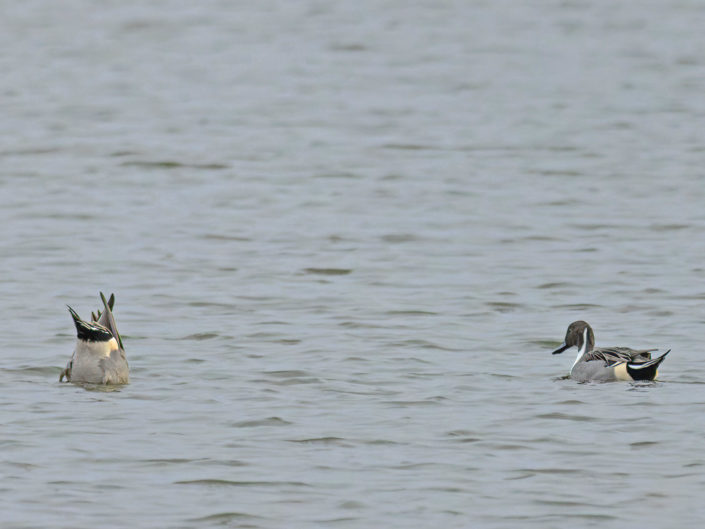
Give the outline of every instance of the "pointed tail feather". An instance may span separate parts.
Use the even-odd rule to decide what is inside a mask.
[[[67,306],[67,307],[75,323],[80,322],[81,320],[80,316],[76,313],[74,309],[68,305]]]
[[[100,296],[104,306],[102,314],[99,311],[100,318],[97,322],[109,329],[117,341],[120,348],[124,350],[123,344],[114,319],[112,312],[112,308],[114,305],[115,299],[114,294],[111,294],[110,299],[107,301],[104,295],[101,291]]]
[[[634,380],[652,380],[656,377],[658,368],[665,358],[670,352],[670,348],[667,352],[655,359],[640,363],[627,363],[627,371]]]
[[[99,308],[95,313],[91,312],[92,321],[99,322],[102,314],[103,313]],[[113,309],[115,300],[114,294],[111,294],[111,295],[107,303],[111,310]],[[101,291],[100,296],[105,303],[104,296]]]

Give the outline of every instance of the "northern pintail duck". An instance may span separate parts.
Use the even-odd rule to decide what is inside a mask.
[[[670,350],[655,359],[651,359],[651,353],[658,349],[636,350],[625,347],[594,347],[595,340],[593,330],[586,321],[575,321],[569,325],[563,344],[551,353],[558,354],[573,346],[578,348],[577,356],[570,372],[571,377],[579,381],[654,380],[657,375],[657,369]]]
[[[102,313],[98,310],[97,315],[92,313],[91,322],[83,321],[69,305],[68,309],[73,319],[77,332],[77,343],[71,359],[60,375],[60,382],[65,378],[69,382],[95,384],[127,384],[129,380],[129,369],[120,335],[117,330],[112,311],[115,299],[113,294],[108,302],[101,291],[100,296],[104,306]]]

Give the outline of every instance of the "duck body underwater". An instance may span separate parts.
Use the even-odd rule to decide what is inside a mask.
[[[125,384],[129,383],[129,368],[121,338],[118,332],[112,311],[116,297],[112,293],[108,301],[101,291],[100,296],[103,303],[103,310],[91,315],[91,321],[84,321],[69,305],[68,309],[73,319],[77,334],[77,342],[72,356],[65,369],[61,372],[59,380],[75,383],[104,385]]]

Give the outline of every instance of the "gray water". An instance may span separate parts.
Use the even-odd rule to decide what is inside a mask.
[[[705,97],[705,6],[700,2],[250,2],[72,2],[6,2],[0,18],[0,79],[2,139],[0,147],[0,524],[3,528],[380,527],[566,528],[701,527],[705,519],[703,341],[705,333]],[[115,314],[131,367],[131,385],[103,392],[57,382],[76,340],[66,303],[86,317],[99,306],[98,291],[116,292]],[[656,383],[579,384],[565,378],[575,355],[550,356],[571,320],[589,320],[599,344],[672,349]]]

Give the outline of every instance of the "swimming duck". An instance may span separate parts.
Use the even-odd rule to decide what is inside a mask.
[[[575,321],[568,326],[564,342],[551,353],[558,354],[573,346],[578,347],[578,354],[570,372],[571,377],[579,381],[654,380],[658,374],[657,369],[670,350],[655,359],[651,359],[651,353],[658,349],[636,350],[626,347],[594,347],[595,340],[593,330],[586,321]]]
[[[101,291],[100,296],[104,307],[103,311],[98,310],[97,315],[92,313],[92,318],[90,322],[85,321],[68,305],[68,309],[73,319],[77,332],[77,343],[71,359],[60,375],[60,381],[66,378],[67,382],[95,384],[127,384],[129,380],[129,369],[120,335],[118,333],[112,310],[115,299],[113,293],[108,302]]]

